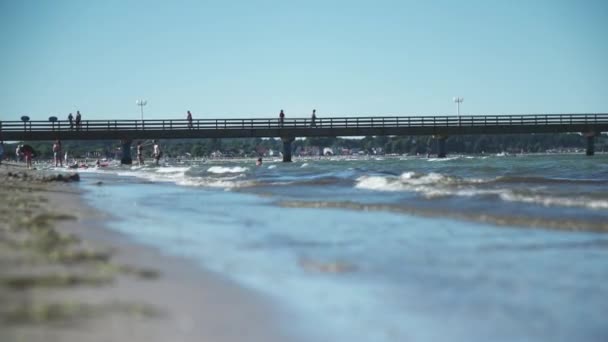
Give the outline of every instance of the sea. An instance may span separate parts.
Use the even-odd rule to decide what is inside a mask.
[[[165,254],[183,257],[269,299],[280,313],[277,324],[295,339],[307,341],[608,341],[608,155],[501,155],[451,156],[443,159],[402,156],[307,158],[288,163],[269,159],[257,167],[254,160],[221,160],[165,161],[159,166],[110,166],[80,170],[87,202],[112,216],[107,228],[119,231],[137,243],[153,246]]]

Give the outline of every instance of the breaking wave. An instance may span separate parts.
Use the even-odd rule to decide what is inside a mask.
[[[291,200],[284,200],[277,203],[278,205],[289,208],[340,209],[359,211],[384,211],[416,215],[428,217],[435,217],[440,216],[471,221],[491,223],[502,226],[535,227],[549,228],[563,230],[581,230],[603,232],[608,232],[608,223],[604,222],[594,222],[574,217],[565,219],[548,217],[514,216],[507,216],[494,213],[483,213],[467,211],[458,211],[453,209],[425,207],[423,208],[419,207],[395,204],[377,204],[371,203],[367,204],[348,201],[313,201]]]
[[[604,200],[600,200],[581,197],[568,198],[552,196],[532,195],[526,195],[510,192],[500,193],[500,198],[505,201],[538,204],[545,206],[577,207],[595,209],[608,209],[608,201]]]
[[[361,189],[392,192],[403,191],[416,192],[429,199],[434,198],[452,196],[470,197],[475,196],[493,196],[503,201],[535,204],[547,207],[576,207],[597,210],[608,209],[608,200],[589,198],[584,196],[568,197],[550,194],[536,194],[522,193],[516,189],[512,189],[501,187],[500,183],[548,183],[555,182],[578,183],[595,183],[595,180],[565,180],[536,177],[499,177],[492,179],[461,178],[437,173],[421,174],[413,172],[405,172],[398,177],[392,176],[361,176],[356,180],[355,187]]]
[[[220,174],[229,173],[241,173],[245,172],[250,169],[246,167],[238,167],[240,166],[231,167],[213,166],[208,169],[207,170],[208,173]]]

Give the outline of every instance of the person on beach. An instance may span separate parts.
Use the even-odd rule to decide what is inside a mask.
[[[77,111],[75,122],[76,126],[77,131],[78,130],[80,129],[81,121],[81,115],[79,111]]]
[[[137,144],[137,157],[139,167],[144,165],[143,146],[141,141],[140,140]]]
[[[55,166],[56,167],[60,166],[63,167],[63,159],[61,154],[62,146],[60,140],[56,140],[52,147],[54,160]]]
[[[74,118],[71,112],[70,114],[69,112],[68,119],[70,127],[70,130],[73,130],[74,126],[73,119],[74,121]]]
[[[316,127],[316,109],[313,109],[311,117],[311,127]]]
[[[27,168],[30,169],[32,168],[32,160],[34,153],[34,152],[33,148],[29,145],[22,145],[21,150],[22,154],[23,153]]]
[[[22,149],[23,145],[21,143],[19,146],[18,144],[15,153],[15,158],[16,162],[18,162],[22,161]]]
[[[280,110],[279,119],[279,126],[282,127],[283,127],[285,115],[283,109]]]
[[[193,128],[192,120],[192,115],[190,111],[188,109],[187,114],[188,128],[191,129]]]
[[[1,140],[0,143],[0,166],[1,164],[4,159],[4,144]]]
[[[258,158],[256,162],[256,166],[262,166],[262,158],[260,158],[262,157]]]
[[[153,153],[154,158],[155,162],[155,165],[159,166],[159,161],[162,155],[162,150],[161,152],[160,146],[157,140],[154,140]]]

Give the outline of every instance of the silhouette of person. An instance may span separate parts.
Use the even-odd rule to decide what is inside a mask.
[[[80,129],[81,121],[81,115],[79,111],[78,110],[76,116],[75,120],[76,128],[79,129]]]
[[[137,144],[137,156],[138,164],[141,166],[145,165],[144,164],[143,146],[141,141],[140,140]]]
[[[187,114],[188,128],[191,129],[193,128],[192,119],[192,115],[190,111],[188,109]]]
[[[58,167],[60,164],[62,168],[63,166],[63,161],[61,153],[62,151],[62,145],[60,140],[56,140],[52,147],[53,155],[53,156],[55,167]]]
[[[155,162],[155,165],[159,165],[159,161],[162,156],[162,149],[161,151],[160,145],[157,140],[154,140],[153,150],[153,154]]]
[[[283,110],[281,109],[279,116],[279,126],[282,127],[283,127],[285,115]]]

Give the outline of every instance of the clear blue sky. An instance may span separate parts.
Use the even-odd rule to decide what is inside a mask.
[[[0,0],[0,120],[17,119],[26,113],[33,119],[45,119],[54,114],[64,119],[70,111],[81,110],[84,119],[139,118],[138,98],[148,99],[145,118],[183,118],[189,108],[196,117],[275,117],[282,108],[288,117],[307,116],[314,107],[320,116],[375,115],[453,115],[456,111],[452,96],[463,96],[462,114],[608,112],[608,1],[515,0],[511,1],[327,1],[128,1],[114,0],[94,1]]]

